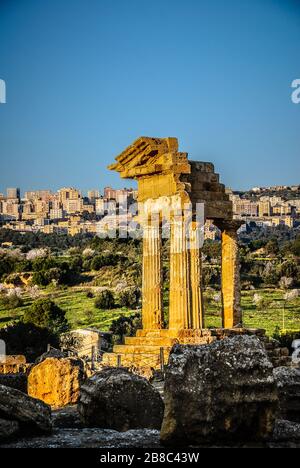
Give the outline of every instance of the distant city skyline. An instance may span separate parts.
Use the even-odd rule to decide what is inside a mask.
[[[41,186],[37,188],[23,188],[18,186],[14,187],[11,186],[0,189],[0,194],[3,194],[6,198],[8,190],[19,189],[20,191],[21,198],[25,196],[26,192],[30,192],[49,191],[55,193],[64,188],[73,188],[80,191],[83,197],[88,197],[88,192],[99,191],[101,197],[103,194],[105,188],[111,188],[114,190],[130,189],[137,190],[137,182],[130,180],[127,181],[129,182],[127,185],[123,184],[122,186],[114,186],[110,184],[102,187],[88,187],[87,189],[83,190],[79,187],[72,185],[68,186],[64,185],[54,188],[45,187]],[[226,188],[235,192],[245,192],[253,190],[258,188],[267,190],[270,189],[282,187],[300,187],[300,182],[295,184],[284,184],[286,183],[271,185],[272,186],[264,185],[255,185],[251,187],[247,187],[244,189],[240,189],[233,187],[226,187]],[[126,181],[124,178],[123,181]]]
[[[33,190],[46,186],[53,190],[63,186],[74,186],[85,192],[90,188],[102,189],[106,184],[118,188],[134,184],[107,170],[108,166],[120,152],[141,135],[160,137],[174,136],[178,138],[180,151],[189,152],[189,159],[213,162],[225,185],[240,191],[258,185],[297,184],[300,171],[300,147],[299,143],[300,105],[292,102],[293,83],[300,78],[299,46],[300,40],[300,1],[290,0],[147,0],[91,0],[87,3],[83,0],[36,0],[18,1],[1,0],[0,5],[0,81],[5,82],[6,102],[0,105],[0,192],[10,185]]]

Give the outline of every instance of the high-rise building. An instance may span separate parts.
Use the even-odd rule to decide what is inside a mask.
[[[97,190],[92,190],[88,191],[88,198],[90,202],[91,203],[95,203],[95,200],[100,198],[100,192]]]
[[[51,200],[53,197],[53,195],[51,191],[49,190],[37,190],[35,191],[26,191],[25,194],[24,198],[27,200],[33,201],[35,200],[39,200],[39,199],[47,202]]]
[[[233,202],[233,210],[235,215],[242,216],[249,216],[254,217],[258,216],[258,204],[257,202],[253,202],[249,200],[240,199],[238,200]]]
[[[58,197],[60,202],[61,202],[63,209],[67,211],[68,212],[72,212],[73,210],[73,206],[77,206],[76,207],[75,211],[79,211],[78,206],[82,203],[82,199],[80,191],[74,188],[63,188],[58,191]]]
[[[79,199],[70,199],[63,203],[63,207],[67,212],[68,213],[82,213],[83,209],[83,199],[81,198],[77,198]]]
[[[271,216],[272,212],[272,209],[270,201],[264,201],[266,202],[260,201],[259,204],[259,217],[267,217]]]
[[[119,203],[122,204],[127,202],[128,204],[136,198],[136,190],[135,190],[131,188],[127,189],[128,188],[120,189],[114,189],[110,187],[105,187],[104,190],[104,198],[110,200],[116,200],[118,204]]]
[[[20,189],[18,188],[8,188],[7,191],[7,199],[12,199],[19,200],[20,198]]]
[[[2,201],[2,214],[14,217],[17,219],[19,218],[20,210],[21,205],[17,202],[19,201],[15,199],[8,199],[10,200],[6,200]]]

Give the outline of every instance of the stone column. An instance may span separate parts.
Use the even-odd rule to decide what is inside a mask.
[[[142,307],[142,317],[143,329],[158,329],[163,328],[162,290],[162,276],[161,253],[161,235],[159,222],[151,222],[149,219],[145,224],[143,230],[143,266],[142,289],[143,306]]]
[[[231,328],[243,323],[242,322],[241,301],[240,270],[237,229],[238,230],[243,223],[239,221],[224,221],[216,224],[222,232],[222,297],[223,307],[222,320],[224,328]]]
[[[190,303],[190,283],[189,260],[187,246],[187,237],[186,226],[183,215],[173,216],[171,223],[170,252],[170,280],[169,303],[169,329],[178,330],[191,328]]]
[[[191,295],[191,328],[195,329],[199,329],[203,328],[204,324],[204,311],[203,306],[202,283],[202,264],[200,244],[200,226],[198,222],[193,221],[190,224],[189,248],[190,262],[190,273]]]

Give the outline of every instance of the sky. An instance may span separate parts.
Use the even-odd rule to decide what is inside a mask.
[[[107,170],[107,165],[139,136],[178,137],[181,151],[188,151],[190,159],[213,162],[222,182],[235,189],[282,184],[300,184],[300,106],[291,101],[291,82],[300,77],[300,0],[42,0],[0,0],[0,78],[6,82],[6,104],[0,104],[0,193],[8,187],[21,187],[21,191],[45,188],[56,189],[63,186],[74,186],[84,191],[109,185],[119,188],[135,184],[121,179],[118,174]]]

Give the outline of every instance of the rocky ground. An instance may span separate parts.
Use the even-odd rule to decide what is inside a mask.
[[[76,405],[54,411],[52,415],[54,429],[52,433],[48,435],[32,437],[31,438],[25,437],[0,444],[0,448],[142,448],[144,449],[151,448],[164,449],[160,442],[160,433],[158,430],[144,429],[132,430],[125,432],[118,432],[113,430],[94,428],[83,428]],[[241,443],[230,446],[243,447],[289,448],[300,448],[300,424],[284,420],[277,420],[271,440],[263,444],[255,443]],[[208,447],[219,447],[219,444],[212,444]]]
[[[161,449],[183,451],[188,447],[193,448],[241,447],[246,448],[300,448],[300,369],[284,367],[274,369],[262,344],[257,337],[238,336],[205,346],[195,347],[178,345],[173,348],[164,383],[160,381],[151,385],[149,381],[122,368],[109,368],[94,375],[81,383],[79,403],[65,406],[65,399],[61,408],[55,410],[43,402],[19,390],[23,383],[17,375],[5,380],[0,387],[0,448],[122,448]],[[52,392],[57,402],[61,391],[69,395],[68,401],[72,402],[74,393],[78,397],[77,378],[71,380],[65,376],[63,384],[54,386]],[[51,363],[50,369],[59,376],[61,367],[65,368],[65,358],[51,358],[42,361],[43,373],[48,376],[47,361]],[[51,390],[47,382],[46,386],[37,389],[42,392]],[[53,367],[53,359],[60,361]]]
[[[112,430],[93,428],[81,428],[55,427],[51,435],[20,439],[1,444],[0,448],[142,448],[144,449],[151,448],[164,449],[160,442],[160,432],[157,430],[141,429],[124,432],[119,432]],[[232,444],[231,447],[286,448],[300,448],[300,424],[292,423],[288,421],[278,420],[272,438],[267,443],[248,443]],[[213,448],[224,447],[224,444],[212,444],[209,446],[200,446],[205,448],[209,447]],[[180,451],[180,447],[176,447],[176,450]],[[57,411],[56,417],[60,414]],[[68,410],[62,410],[62,412],[69,411]]]
[[[0,445],[1,448],[126,448],[152,448],[161,447],[159,441],[159,431],[155,430],[132,430],[122,433],[111,430],[92,428],[76,429],[64,428],[54,429],[53,433],[49,436],[19,439],[15,442],[11,442],[6,444]]]

